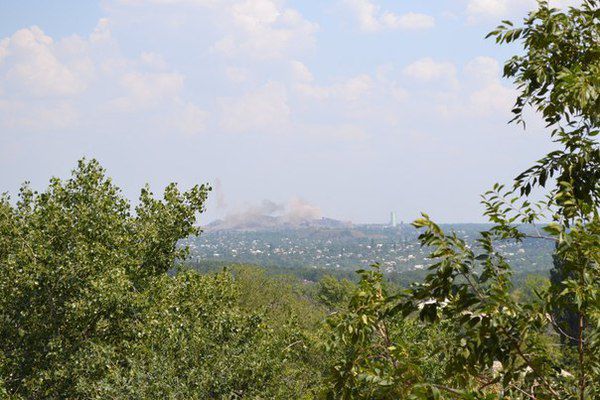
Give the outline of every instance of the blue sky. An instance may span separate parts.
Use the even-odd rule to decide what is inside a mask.
[[[331,1],[235,0],[0,1],[0,6],[0,190],[15,193],[22,182],[29,179],[35,188],[43,188],[51,176],[65,177],[81,156],[98,158],[127,196],[135,200],[140,187],[148,181],[157,193],[171,180],[185,187],[208,181],[215,186],[204,221],[263,207],[266,199],[279,205],[277,209],[308,217],[325,216],[359,222],[385,221],[393,209],[401,220],[411,221],[423,210],[441,222],[481,222],[479,195],[497,181],[506,182],[552,147],[540,123],[533,115],[528,131],[507,124],[515,94],[511,83],[501,79],[501,65],[518,47],[500,48],[483,36],[503,18],[519,19],[536,4],[534,0],[335,0]],[[574,2],[557,1],[561,7]]]

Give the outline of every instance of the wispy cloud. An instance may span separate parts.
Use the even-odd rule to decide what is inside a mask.
[[[375,32],[383,30],[421,30],[433,28],[435,25],[435,19],[433,16],[421,13],[410,12],[402,14],[398,14],[390,11],[384,10],[374,2],[370,0],[343,0],[343,4],[347,7],[354,16],[358,23],[360,29],[366,32]]]

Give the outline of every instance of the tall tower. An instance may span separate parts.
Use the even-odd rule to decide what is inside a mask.
[[[398,225],[397,224],[396,213],[392,211],[390,214],[390,226],[394,228]]]

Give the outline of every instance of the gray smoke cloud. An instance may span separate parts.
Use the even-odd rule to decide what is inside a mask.
[[[289,201],[285,207],[285,211],[282,217],[285,221],[292,223],[298,223],[306,221],[309,221],[321,218],[322,214],[321,209],[313,205],[298,197],[294,197]]]
[[[321,218],[322,214],[321,210],[315,206],[298,197],[295,197],[284,203],[278,203],[265,199],[261,203],[247,206],[239,210],[227,214],[225,218],[219,222],[218,229],[250,229],[276,227],[283,225],[295,225]]]
[[[225,197],[220,178],[216,178],[213,185],[213,191],[216,202],[216,208],[219,210],[223,210],[227,208],[227,204],[225,198]]]

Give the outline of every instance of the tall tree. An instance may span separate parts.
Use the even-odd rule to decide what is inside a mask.
[[[0,372],[8,389],[29,398],[73,397],[78,378],[72,374],[94,343],[113,344],[131,339],[135,333],[133,327],[143,308],[143,293],[179,259],[185,257],[187,249],[176,246],[180,239],[200,232],[195,224],[197,213],[202,211],[210,187],[197,185],[187,192],[180,192],[173,183],[165,189],[163,200],[155,199],[147,187],[142,190],[139,205],[133,210],[96,161],[81,160],[70,179],[63,181],[53,177],[47,190],[42,193],[33,192],[26,184],[22,187],[18,201],[13,205],[5,194],[0,200]]]
[[[0,197],[0,399],[149,399],[266,398],[297,399],[314,392],[318,386],[320,365],[323,361],[313,344],[319,339],[318,311],[285,285],[253,273],[232,275],[228,272],[203,275],[184,269],[180,262],[188,252],[179,240],[198,233],[197,214],[202,211],[210,188],[204,184],[183,192],[173,184],[167,186],[161,198],[155,197],[147,187],[142,189],[137,206],[132,207],[95,160],[82,160],[68,180],[52,179],[46,191],[38,194],[25,185],[15,203],[6,196]],[[181,271],[171,273],[177,266]]]
[[[499,43],[520,42],[524,52],[507,61],[503,74],[514,81],[520,91],[513,110],[515,122],[525,124],[524,113],[528,107],[540,114],[546,123],[551,138],[560,148],[548,154],[515,178],[512,187],[497,184],[483,196],[485,214],[494,225],[490,230],[482,232],[474,248],[453,233],[447,234],[425,214],[413,224],[425,230],[420,236],[421,244],[430,250],[429,258],[434,261],[424,282],[415,286],[401,298],[382,297],[376,307],[374,323],[368,317],[362,330],[377,332],[377,327],[401,312],[406,316],[416,315],[425,323],[448,326],[454,343],[445,349],[448,354],[446,366],[449,381],[456,380],[460,384],[452,387],[433,380],[416,384],[413,379],[405,380],[393,363],[382,364],[368,372],[379,377],[399,377],[392,385],[399,385],[405,393],[427,398],[443,395],[449,398],[487,399],[501,398],[522,399],[600,399],[600,149],[597,139],[600,121],[600,4],[597,0],[584,0],[580,6],[563,10],[552,8],[545,0],[525,18],[520,27],[507,20],[489,35]],[[536,302],[521,302],[512,295],[512,268],[496,245],[510,240],[518,242],[526,238],[553,241],[556,246],[555,258],[560,271],[547,290],[541,289]],[[352,393],[356,380],[339,376],[337,393]],[[556,318],[557,310],[576,316],[573,330],[567,329]],[[379,355],[370,354],[369,359],[386,359],[388,353],[382,346]],[[546,194],[543,201],[532,201],[533,190]],[[535,225],[536,233],[521,229],[524,224]],[[360,284],[376,287],[368,278]],[[430,390],[422,391],[423,384],[429,384]],[[396,347],[393,339],[386,347]],[[372,385],[382,384],[372,379]]]

